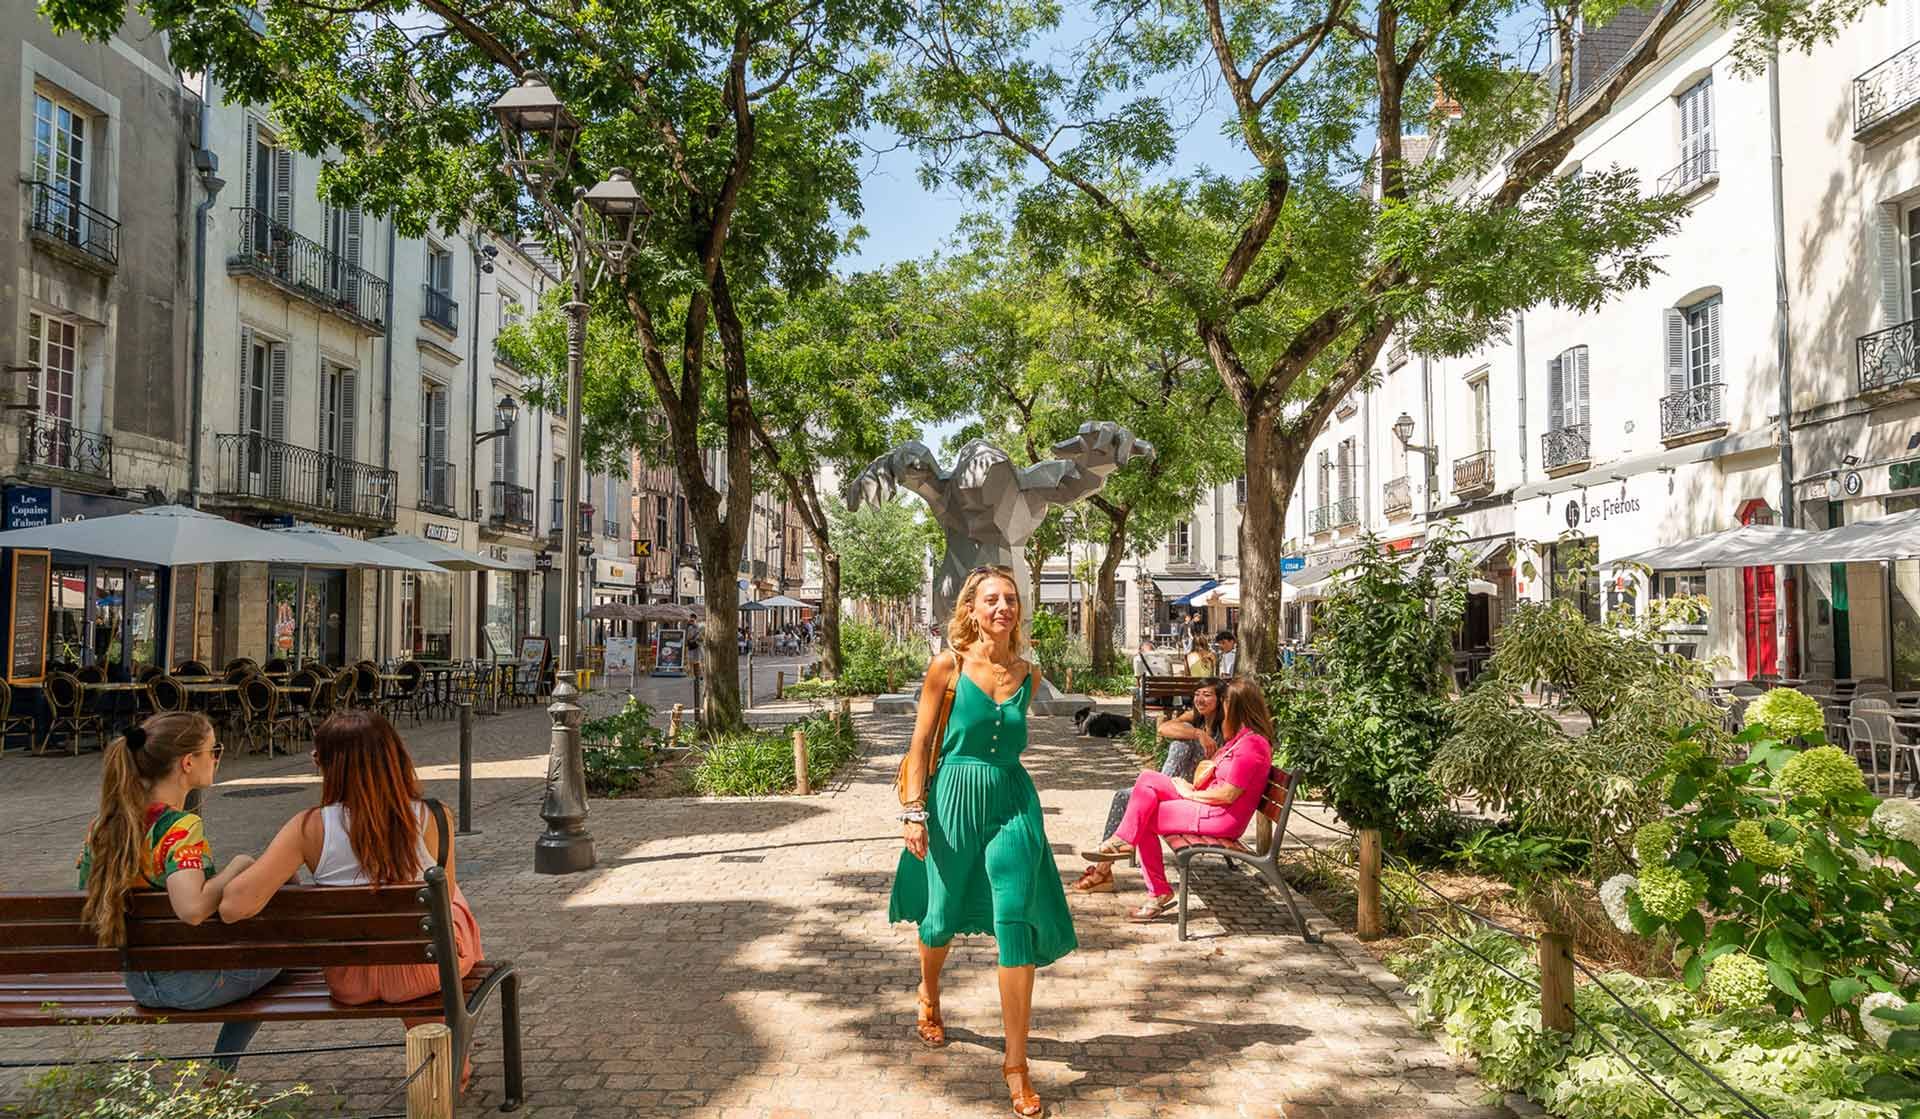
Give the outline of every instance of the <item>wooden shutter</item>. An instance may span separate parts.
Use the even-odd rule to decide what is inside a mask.
[[[286,436],[287,353],[284,344],[274,343],[269,345],[269,372],[267,388],[267,410],[266,439],[270,441],[266,448],[268,483],[269,494],[274,497],[282,497],[285,480],[285,466],[284,443]]]
[[[1591,438],[1590,421],[1589,362],[1588,346],[1575,347],[1569,388],[1576,403],[1572,411],[1574,422],[1588,429],[1588,437]]]
[[[238,430],[244,436],[254,432],[257,420],[251,413],[251,388],[253,380],[253,372],[250,367],[253,354],[254,336],[250,327],[242,326],[240,332],[240,360],[238,366],[240,380]]]
[[[1549,393],[1548,410],[1548,428],[1550,432],[1560,430],[1564,425],[1566,407],[1563,374],[1564,353],[1549,360],[1547,377]]]
[[[1873,208],[1878,261],[1880,312],[1880,325],[1888,328],[1908,320],[1907,294],[1908,290],[1906,249],[1900,218],[1900,207],[1896,205],[1878,205]]]
[[[1663,311],[1665,340],[1665,357],[1667,372],[1667,392],[1669,396],[1683,393],[1688,386],[1686,318],[1680,308],[1667,308]]]
[[[1722,379],[1720,315],[1722,300],[1717,297],[1709,301],[1704,310],[1708,344],[1707,355],[1706,384],[1719,384]],[[1722,420],[1724,392],[1709,391],[1706,396],[1707,418],[1715,422]]]
[[[430,438],[429,455],[435,469],[444,469],[443,465],[447,460],[447,446],[449,393],[443,388],[436,387],[431,396],[432,409],[430,421]]]
[[[359,205],[354,205],[347,209],[345,215],[345,231],[343,253],[346,263],[353,269],[359,268],[361,260],[363,233],[363,216]]]
[[[343,459],[350,461],[356,460],[356,399],[357,395],[356,374],[350,370],[340,370],[338,374],[340,379],[339,400],[339,445],[336,453]]]
[[[293,198],[291,186],[293,171],[293,160],[291,151],[283,147],[273,147],[272,151],[273,165],[272,172],[273,220],[290,231],[293,224]]]

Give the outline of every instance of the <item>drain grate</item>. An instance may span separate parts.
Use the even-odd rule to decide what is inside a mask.
[[[220,790],[221,797],[244,798],[257,798],[296,794],[308,786],[262,786]]]
[[[762,863],[765,859],[765,855],[727,855],[719,857],[719,861],[725,863]]]

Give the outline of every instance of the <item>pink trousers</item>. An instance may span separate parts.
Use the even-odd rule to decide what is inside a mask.
[[[1136,779],[1121,823],[1114,834],[1135,848],[1142,873],[1151,894],[1157,898],[1173,892],[1165,876],[1160,837],[1169,834],[1237,835],[1243,828],[1216,807],[1181,798],[1176,791],[1171,778],[1157,771],[1144,771]]]

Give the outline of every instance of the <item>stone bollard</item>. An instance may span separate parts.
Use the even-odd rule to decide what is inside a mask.
[[[810,788],[804,730],[796,728],[793,733],[793,747],[796,776],[796,795],[806,796],[810,794]]]

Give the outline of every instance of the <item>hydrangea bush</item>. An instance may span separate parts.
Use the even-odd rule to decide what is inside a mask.
[[[1746,710],[1746,721],[1765,724],[1774,733],[1787,740],[1823,734],[1825,722],[1823,710],[1815,699],[1792,688],[1777,687],[1770,690],[1751,703]]]

